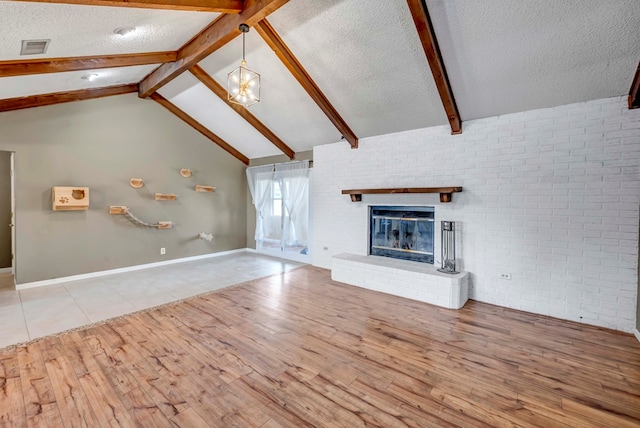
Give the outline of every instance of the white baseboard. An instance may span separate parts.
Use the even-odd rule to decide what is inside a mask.
[[[111,275],[115,274],[128,272],[152,268],[197,260],[218,257],[232,254],[248,252],[255,252],[255,250],[244,248],[239,249],[188,257],[168,260],[164,261],[108,270],[57,278],[20,284],[16,284],[16,290],[21,290],[68,282]]]
[[[12,267],[8,267],[6,268],[0,268],[0,274],[5,273],[11,273],[12,271]]]
[[[638,329],[634,329],[634,335],[639,342],[640,342],[640,331]]]

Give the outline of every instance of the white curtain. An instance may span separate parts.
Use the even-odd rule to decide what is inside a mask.
[[[246,173],[249,187],[252,198],[252,202],[256,210],[256,216],[255,241],[261,241],[264,237],[265,233],[265,218],[267,215],[266,208],[270,206],[274,175],[274,165],[261,166],[247,168]]]
[[[288,214],[284,221],[283,236],[285,242],[290,245],[308,245],[308,217],[309,199],[308,195],[309,179],[309,161],[302,161],[300,162],[293,162],[275,165],[275,179],[279,181],[281,188],[283,203]]]

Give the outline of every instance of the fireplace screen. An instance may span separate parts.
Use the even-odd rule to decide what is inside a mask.
[[[434,250],[434,207],[402,206],[370,206],[370,254],[375,255],[416,261],[433,264],[434,260],[433,254]]]

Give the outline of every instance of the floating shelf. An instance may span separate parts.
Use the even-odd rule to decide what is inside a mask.
[[[360,189],[342,190],[342,194],[346,194],[350,195],[352,202],[361,202],[363,194],[382,194],[413,193],[440,193],[440,203],[447,203],[451,201],[452,193],[462,192],[462,187],[429,187],[425,188],[389,188],[367,189]]]
[[[178,195],[173,194],[157,193],[155,193],[155,200],[160,201],[167,201],[172,200],[170,201],[176,200],[177,196]]]
[[[213,192],[215,189],[215,187],[211,186],[200,185],[196,185],[195,187],[195,191],[198,192]]]
[[[55,211],[63,211],[86,210],[89,208],[89,187],[70,187],[54,186],[52,189],[52,209]]]
[[[134,224],[146,227],[161,229],[169,229],[173,227],[173,222],[169,221],[158,221],[157,223],[153,224],[143,221],[138,218],[131,213],[129,211],[127,206],[109,206],[109,214],[114,215],[123,215],[129,219]]]
[[[139,189],[143,187],[144,185],[144,180],[141,178],[131,178],[129,184],[130,182],[130,186],[136,189]]]

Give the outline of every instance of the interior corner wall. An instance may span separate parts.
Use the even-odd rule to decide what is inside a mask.
[[[16,221],[16,279],[19,284],[242,248],[246,241],[245,165],[231,156],[155,102],[138,98],[136,93],[99,99],[0,113],[0,150],[15,151]],[[86,211],[52,211],[51,186],[88,186],[90,190],[90,208]],[[109,215],[109,205],[127,205],[134,215],[147,222],[174,221],[174,229],[160,230],[136,226],[122,215]],[[177,201],[154,201],[155,192],[178,194]],[[195,184],[216,186],[214,193],[194,192]],[[129,185],[129,179],[144,178],[144,187],[136,190]],[[214,233],[212,243],[197,238],[199,232]],[[181,168],[191,168],[192,176],[184,179],[179,173]],[[160,247],[166,248],[166,255],[160,255]]]
[[[0,151],[0,268],[8,268],[12,266],[11,253],[11,227],[10,229],[11,220],[11,152]]]
[[[246,247],[249,248],[256,249],[255,233],[256,219],[256,213],[254,205],[252,203],[251,195],[245,177],[245,183],[247,196],[246,201],[247,218],[246,229],[247,230]],[[250,166],[260,166],[264,165],[289,162],[291,161],[287,155],[280,155],[251,159],[250,162]],[[298,152],[295,155],[295,161],[309,160],[313,160],[313,150]]]
[[[368,206],[378,204],[435,206],[436,221],[448,220],[457,222],[456,248],[459,267],[470,272],[470,297],[476,300],[531,312],[631,332],[635,326],[638,285],[638,235],[640,192],[640,109],[628,110],[625,98],[618,97],[464,122],[462,135],[450,135],[449,127],[434,127],[362,139],[356,151],[343,142],[314,148],[313,202],[314,206],[313,243],[314,265],[331,269],[333,255],[341,253],[367,254]],[[438,194],[363,195],[362,202],[353,203],[341,189],[462,186],[463,192],[453,194],[451,203],[440,204]],[[440,241],[437,233],[435,257],[439,259]],[[511,280],[500,279],[500,273],[511,273]]]

